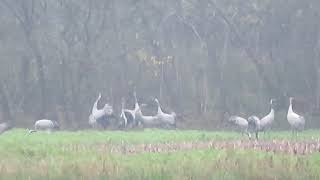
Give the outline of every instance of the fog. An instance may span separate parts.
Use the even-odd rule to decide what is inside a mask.
[[[286,118],[290,97],[294,97],[294,111],[306,117],[306,128],[319,127],[320,97],[320,36],[319,25],[320,5],[318,1],[284,0],[214,0],[164,0],[160,1],[124,0],[0,0],[0,122],[10,121],[18,127],[30,126],[38,119],[53,119],[58,121],[62,128],[78,129],[88,127],[88,118],[98,94],[103,94],[97,107],[102,108],[105,103],[111,104],[116,115],[120,115],[122,98],[129,110],[134,108],[134,100],[133,93],[136,92],[139,103],[148,105],[141,110],[148,115],[153,115],[158,111],[154,99],[158,97],[164,112],[176,112],[178,128],[225,128],[226,114],[247,117],[251,115],[262,117],[270,112],[270,98],[276,99],[276,115],[274,127],[280,129],[289,127]]]

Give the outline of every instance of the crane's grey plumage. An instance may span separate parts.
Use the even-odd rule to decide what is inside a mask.
[[[274,121],[275,111],[274,113],[274,108],[273,108],[275,100],[273,99],[271,99],[270,102],[271,109],[269,113],[264,117],[261,119],[260,119],[256,116],[250,116],[248,119],[249,126],[252,127],[253,131],[255,132],[256,138],[257,140],[258,138],[258,133],[262,131],[266,132],[265,131],[270,128]]]
[[[89,116],[89,121],[88,122],[91,127],[96,128],[97,126],[97,122],[93,115],[91,113]]]
[[[161,108],[160,105],[160,104],[157,98],[155,100],[156,104],[157,102],[158,109],[156,117],[157,117],[159,121],[166,125],[170,125],[171,126],[176,127],[176,116],[175,112],[173,112],[170,114],[164,113]]]
[[[125,101],[123,97],[122,101],[121,105],[122,105],[120,117],[121,121],[122,119],[123,125],[125,128],[129,126],[127,125],[129,125],[133,126],[135,117],[135,113],[134,110],[131,110],[125,109]]]
[[[247,134],[249,138],[251,138],[251,134],[248,131],[248,125],[249,125],[247,120],[246,119],[239,116],[232,115],[231,117],[230,115],[229,122],[230,122],[234,124],[239,127],[242,131],[243,133]]]
[[[261,127],[260,120],[257,116],[253,115],[254,116],[250,116],[248,119],[249,127],[253,127],[252,128],[254,132],[257,140],[258,138],[258,134],[261,130]]]
[[[7,131],[12,128],[11,124],[8,122],[3,122],[5,123],[0,123],[0,134],[5,133],[3,132]]]
[[[130,125],[131,127],[136,126],[138,121],[141,116],[138,111],[140,107],[139,106],[138,101],[136,96],[136,92],[134,91],[133,93],[135,102],[133,110],[127,109],[125,109],[125,101],[126,100],[122,99],[122,107],[120,117],[123,123],[124,127],[126,127]]]
[[[125,104],[125,100],[123,99],[122,98],[121,107],[121,111],[120,116],[121,122],[122,122],[124,127],[126,127],[128,122],[127,118],[125,114],[124,109],[125,105],[123,104]]]
[[[98,103],[101,98],[101,93],[99,93],[99,95],[93,106],[91,113],[89,117],[89,121],[88,122],[93,128],[97,127],[98,124],[105,128],[108,126],[111,117],[112,118],[114,116],[113,113],[113,108],[111,105],[107,104],[106,103],[102,109],[98,109],[97,107]]]
[[[137,113],[139,108],[140,108],[139,105],[137,98],[136,92],[134,90],[134,94],[133,92],[135,103],[134,107],[135,115]]]
[[[300,131],[304,129],[305,123],[305,118],[303,116],[299,115],[293,111],[292,106],[292,102],[294,98],[292,97],[290,97],[289,102],[290,100],[290,104],[289,106],[287,115],[287,119],[291,127],[293,133],[297,131]]]
[[[144,107],[142,106],[146,106],[146,104],[142,104],[140,108],[140,106],[138,104],[138,109],[136,114],[136,118],[143,124],[141,125],[148,126],[153,126],[158,125],[160,124],[158,116],[147,116],[143,115],[142,111],[141,111],[141,107]]]
[[[266,131],[264,130],[270,129],[274,121],[275,112],[274,111],[274,107],[273,109],[274,101],[276,100],[272,99],[271,98],[270,103],[271,109],[269,113],[270,114],[268,114],[264,117],[261,119],[260,120],[260,127],[261,131]]]
[[[89,117],[89,123],[88,121],[89,125],[90,125],[94,128],[96,128],[97,124],[97,123],[96,119],[102,116],[101,113],[102,112],[97,109],[97,105],[99,101],[101,98],[101,94],[100,92],[96,101],[95,101],[93,106],[92,109],[91,113]]]
[[[40,119],[42,120],[37,120],[34,125],[34,129],[35,127],[34,131],[45,130],[51,132],[51,131],[59,129],[59,123],[58,125],[57,121],[54,121],[46,119]]]
[[[146,104],[142,104],[140,108],[140,106],[137,99],[136,92],[134,92],[135,104],[135,110],[136,122],[137,120],[140,124],[141,122],[143,126],[151,126],[160,125],[159,120],[157,116],[147,116],[143,115],[141,108],[141,107],[146,106]]]
[[[136,113],[137,109],[135,104],[135,109],[132,110],[128,109],[124,109],[124,105],[122,108],[122,111],[120,116],[125,123],[124,124],[125,127],[134,127],[136,124]]]

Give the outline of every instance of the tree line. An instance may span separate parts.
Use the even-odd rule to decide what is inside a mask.
[[[1,120],[13,120],[19,126],[27,125],[40,118],[58,119],[65,127],[77,128],[86,126],[93,103],[99,92],[103,93],[104,101],[112,104],[116,112],[120,112],[121,98],[126,97],[129,106],[133,105],[132,92],[135,87],[140,103],[150,103],[157,96],[167,111],[174,111],[181,115],[181,124],[185,127],[222,127],[225,113],[249,115],[254,114],[261,116],[269,111],[269,99],[277,98],[279,118],[277,127],[287,127],[282,119],[287,110],[290,95],[296,97],[295,110],[309,116],[309,126],[318,125],[316,118],[320,109],[320,65],[319,61],[320,39],[319,27],[320,3],[315,0],[304,1],[296,0],[251,0],[247,1],[235,0],[226,1],[220,0],[170,0],[156,1],[134,0],[125,1],[109,0],[0,0],[0,59],[1,63],[0,80]],[[154,107],[150,106],[147,113],[154,113]]]

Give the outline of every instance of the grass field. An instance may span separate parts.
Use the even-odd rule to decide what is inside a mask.
[[[0,179],[320,179],[320,153],[316,151],[306,154],[279,152],[274,152],[267,147],[263,150],[241,147],[241,143],[252,143],[244,136],[235,132],[216,132],[189,130],[165,130],[151,129],[132,131],[101,131],[57,132],[49,134],[42,132],[27,135],[27,130],[15,129],[0,136]],[[314,147],[320,144],[320,131],[310,130],[304,132],[293,138],[290,132],[271,132],[261,136],[261,142],[265,142],[266,146],[271,143],[276,147],[278,141],[291,142],[302,144],[311,141],[315,142]],[[224,145],[219,148],[211,143],[217,142]],[[225,144],[232,141],[235,145],[231,148]],[[274,139],[279,140],[274,143]]]

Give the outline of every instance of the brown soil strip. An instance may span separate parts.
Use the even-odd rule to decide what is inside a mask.
[[[219,140],[201,141],[179,142],[162,143],[150,144],[125,144],[127,143],[116,144],[106,143],[98,144],[88,147],[88,145],[72,145],[68,146],[69,150],[77,151],[83,149],[93,148],[98,151],[125,154],[132,154],[146,152],[173,152],[183,150],[211,149],[251,150],[264,151],[269,152],[290,154],[303,155],[310,154],[316,152],[320,152],[320,139],[316,140],[258,140],[260,141],[252,140]]]

